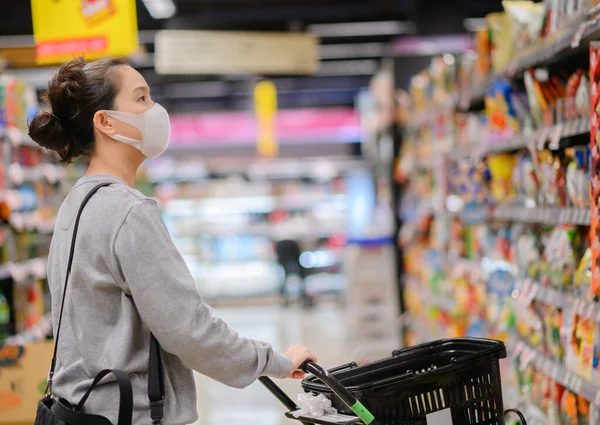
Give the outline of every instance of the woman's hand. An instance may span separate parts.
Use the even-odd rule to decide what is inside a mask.
[[[300,379],[304,378],[305,374],[303,371],[299,370],[300,366],[307,360],[315,362],[317,361],[317,357],[309,351],[309,349],[304,346],[295,344],[289,347],[284,353],[292,360],[292,371],[288,378],[296,379]]]

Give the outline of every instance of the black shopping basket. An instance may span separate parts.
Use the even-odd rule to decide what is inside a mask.
[[[314,374],[302,381],[303,390],[316,394],[324,394],[332,400],[332,404],[340,413],[337,419],[301,417],[303,423],[330,424],[378,423],[382,425],[505,425],[505,415],[502,396],[499,360],[506,357],[506,349],[504,343],[487,339],[459,338],[433,342],[397,351],[389,358],[360,366],[352,363],[327,372],[313,363],[304,364],[302,369]],[[267,379],[260,379],[289,408],[294,410],[295,404]],[[516,414],[524,425],[526,421],[518,411],[510,410]]]

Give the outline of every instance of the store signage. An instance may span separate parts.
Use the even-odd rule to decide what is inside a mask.
[[[257,152],[261,157],[272,158],[276,156],[278,150],[276,130],[277,108],[277,91],[273,82],[265,80],[260,82],[255,86],[254,93],[254,104],[257,123]]]
[[[24,354],[25,350],[23,346],[18,346],[4,345],[0,344],[0,367],[4,367],[16,364],[19,360]]]
[[[138,48],[136,5],[135,0],[31,0],[36,56],[37,64],[49,64],[65,62],[77,57],[83,57],[87,59],[96,59],[108,56],[126,56],[134,53]]]
[[[358,113],[352,108],[333,108],[329,109],[310,109],[278,110],[275,130],[279,144],[316,143],[328,142],[352,143],[361,141],[362,131]],[[171,146],[195,146],[250,145],[256,143],[257,121],[254,115],[248,112],[233,112],[229,113],[218,113],[187,115],[175,115],[171,117]]]
[[[238,73],[261,74],[294,74],[303,75],[316,73],[318,66],[318,41],[313,35],[302,33],[271,33],[249,32],[168,30],[158,32],[155,41],[155,66],[158,74],[227,74]]]

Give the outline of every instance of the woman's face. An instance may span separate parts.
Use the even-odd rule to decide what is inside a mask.
[[[154,105],[154,101],[151,99],[149,87],[142,75],[132,67],[124,65],[119,67],[116,71],[119,75],[120,86],[115,101],[114,109],[118,111],[136,114],[144,113]],[[135,127],[116,119],[111,118],[111,122],[117,134],[138,140],[142,140],[142,133]]]

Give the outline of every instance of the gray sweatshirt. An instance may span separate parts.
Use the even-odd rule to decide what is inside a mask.
[[[192,369],[230,386],[243,388],[263,374],[282,379],[290,374],[292,366],[289,357],[278,353],[268,344],[240,337],[221,320],[215,317],[196,291],[195,283],[181,256],[173,244],[155,202],[112,176],[83,176],[71,190],[59,211],[48,262],[48,277],[52,298],[53,324],[56,331],[75,216],[85,195],[100,182],[112,182],[110,186],[100,189],[87,204],[81,218],[71,277],[68,288],[58,350],[58,358],[53,390],[55,396],[77,404],[97,373],[103,369],[122,369],[131,375],[134,393],[134,425],[151,424],[147,391],[149,336],[152,331],[162,347],[165,378],[165,410],[164,425],[186,425],[197,420],[197,401]],[[119,390],[114,380],[107,377],[85,404],[85,412],[103,415],[116,425],[117,419]]]

